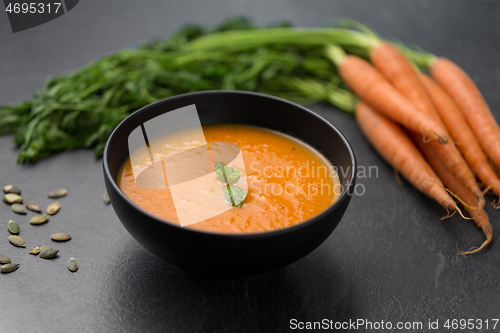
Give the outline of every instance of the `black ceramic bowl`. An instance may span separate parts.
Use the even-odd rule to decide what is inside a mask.
[[[353,151],[344,136],[328,121],[303,107],[283,99],[257,93],[234,91],[207,91],[180,95],[156,102],[133,113],[117,126],[109,138],[105,147],[103,163],[105,183],[113,207],[121,222],[134,238],[148,250],[169,262],[195,274],[219,278],[240,278],[254,275],[285,266],[307,255],[325,241],[339,223],[349,203],[355,184],[356,164]],[[260,126],[289,134],[309,144],[321,152],[336,166],[342,169],[345,174],[340,176],[344,191],[340,198],[329,208],[313,218],[297,225],[276,231],[248,234],[221,234],[199,231],[181,227],[158,218],[142,209],[127,198],[117,185],[117,178],[120,167],[129,155],[127,140],[130,132],[142,123],[159,115],[195,103],[202,124],[223,123],[238,123]]]

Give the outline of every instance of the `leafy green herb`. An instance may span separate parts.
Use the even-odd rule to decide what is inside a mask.
[[[241,177],[241,173],[237,169],[233,167],[227,166],[223,163],[219,162],[215,162],[214,166],[217,177],[222,183],[226,184],[224,189],[223,194],[227,202],[231,205],[236,207],[241,208],[245,199],[247,195],[247,191],[235,185],[230,185],[237,182]]]
[[[241,174],[237,169],[233,167],[227,166],[223,163],[217,161],[214,165],[216,174],[218,179],[222,182],[230,185],[235,183],[240,179],[241,175]]]
[[[247,195],[247,190],[241,188],[237,186],[231,185],[229,185],[224,188],[223,194],[227,202],[233,206],[240,208],[241,208]]]

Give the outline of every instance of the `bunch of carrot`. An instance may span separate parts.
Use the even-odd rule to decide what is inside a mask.
[[[477,87],[465,72],[449,60],[409,48],[399,43],[391,43],[383,40],[374,32],[356,21],[343,19],[330,28],[295,29],[271,28],[222,32],[202,37],[192,42],[188,47],[191,59],[202,56],[207,53],[228,52],[235,53],[268,45],[290,45],[307,48],[321,47],[326,58],[335,64],[340,79],[336,77],[326,86],[313,78],[290,77],[284,85],[303,92],[306,97],[314,93],[347,112],[353,113],[362,131],[380,155],[420,191],[435,200],[448,211],[447,217],[457,212],[465,218],[458,205],[464,207],[468,214],[482,230],[487,238],[480,247],[459,253],[465,255],[478,252],[491,242],[493,235],[492,228],[484,208],[485,203],[484,194],[490,190],[500,197],[500,181],[497,173],[500,168],[500,129]],[[339,80],[343,82],[352,92],[339,86]],[[492,206],[499,209],[500,199]],[[420,71],[428,70],[430,77]]]
[[[369,50],[368,61],[353,54],[346,54],[339,45],[327,45],[326,54],[337,66],[339,74],[346,84],[360,99],[355,108],[355,118],[363,133],[380,155],[420,191],[435,200],[449,211],[459,212],[463,216],[454,198],[461,204],[485,235],[486,239],[480,247],[459,253],[464,255],[478,252],[491,242],[494,233],[484,208],[485,202],[483,195],[490,190],[500,197],[500,180],[494,168],[500,168],[500,129],[490,111],[487,104],[476,86],[466,73],[450,60],[431,56],[426,62],[431,76],[421,73],[399,49],[387,42],[381,41]],[[480,190],[476,178],[485,186]],[[498,208],[498,203],[492,202],[493,207]]]

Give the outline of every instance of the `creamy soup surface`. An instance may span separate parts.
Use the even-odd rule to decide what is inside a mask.
[[[202,125],[206,142],[232,142],[240,147],[244,162],[248,193],[241,208],[233,207],[221,214],[185,227],[216,233],[251,233],[275,230],[295,225],[319,214],[333,204],[343,192],[338,175],[332,164],[317,151],[297,139],[281,133],[257,127],[234,124]],[[137,186],[130,158],[126,159],[119,172],[118,185],[127,197],[143,209],[162,219],[179,225],[179,220],[170,189],[148,189]],[[155,138],[156,147],[160,146],[161,150],[156,150],[154,159],[159,160],[172,155],[176,150],[199,146],[199,137],[193,138],[189,128]],[[133,162],[144,161],[143,165],[135,165],[134,168],[146,168],[150,157],[146,149],[131,153],[138,157]]]

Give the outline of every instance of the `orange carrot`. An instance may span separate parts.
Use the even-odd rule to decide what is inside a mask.
[[[444,164],[436,152],[427,145],[421,141],[420,136],[413,133],[410,135],[416,145],[425,157],[436,173],[450,191],[451,191],[464,202],[466,203],[465,208],[476,223],[482,230],[486,238],[486,239],[480,247],[474,250],[468,251],[461,251],[458,253],[463,255],[476,253],[490,243],[493,237],[493,231],[488,216],[484,210],[470,209],[469,207],[478,205],[477,199],[458,179]]]
[[[428,95],[412,65],[402,52],[387,42],[381,42],[370,51],[370,59],[376,67],[392,85],[432,119],[444,126]],[[434,141],[428,143],[434,149],[448,169],[454,173],[467,187],[471,191],[477,196],[480,205],[479,208],[484,208],[484,197],[476,182],[475,178],[456,146],[452,142],[446,145],[442,145]],[[445,133],[449,138],[449,133]]]
[[[489,186],[496,195],[500,196],[500,180],[490,165],[487,157],[483,151],[465,118],[449,95],[433,80],[425,74],[420,74],[420,79],[435,107],[449,131],[450,135],[472,170],[478,177],[484,185]]]
[[[436,138],[443,143],[447,143],[446,130],[443,125],[430,118],[422,112],[410,101],[398,91],[368,62],[354,55],[347,55],[338,46],[330,45],[327,49],[327,54],[332,61],[338,66],[339,74],[347,85],[362,99],[380,112],[394,121],[413,131],[421,134],[427,139]]]
[[[414,186],[420,191],[432,198],[445,208],[453,211],[458,209],[457,205],[445,190],[443,184],[405,133],[398,125],[373,109],[365,103],[359,102],[356,108],[355,115],[357,122],[367,139],[383,158],[409,181]]]
[[[450,60],[443,58],[436,58],[431,64],[430,68],[432,76],[445,90],[453,99],[467,120],[481,146],[497,167],[500,167],[500,129],[487,104],[483,97],[474,83],[464,71]]]
[[[440,117],[434,108],[431,101],[419,80],[418,76],[412,65],[408,60],[404,54],[392,45],[386,42],[381,42],[370,51],[370,60],[374,65],[394,87],[409,99],[421,110],[437,119]]]

